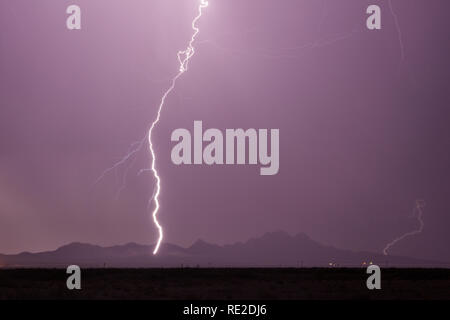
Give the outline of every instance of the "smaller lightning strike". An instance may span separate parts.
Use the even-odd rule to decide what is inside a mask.
[[[406,67],[406,71],[407,71],[411,81],[416,87],[419,85],[413,71],[409,65],[405,63],[406,61],[406,52],[403,38],[403,34],[401,29],[400,27],[399,18],[397,14],[394,10],[394,6],[393,5],[392,0],[388,0],[388,4],[390,11],[391,14],[393,18],[395,27],[396,28],[399,45],[400,51],[400,55],[399,70],[402,66]]]
[[[400,50],[400,55],[401,61],[402,63],[405,59],[405,51],[404,47],[403,38],[400,26],[398,17],[394,10],[392,2],[392,0],[390,0],[388,1],[391,14],[393,17],[397,32],[399,42]]]
[[[388,255],[388,250],[398,242],[408,237],[416,235],[422,233],[424,226],[423,216],[423,212],[422,210],[426,205],[425,201],[423,200],[416,200],[416,204],[413,211],[413,215],[417,214],[417,219],[419,223],[419,228],[416,230],[406,233],[390,242],[386,246],[383,250],[383,255]]]
[[[156,168],[156,155],[153,147],[152,138],[152,134],[155,127],[159,121],[161,116],[161,112],[165,103],[166,98],[173,90],[175,88],[176,82],[180,76],[188,70],[188,64],[195,52],[193,45],[196,37],[200,30],[196,25],[198,20],[201,18],[203,11],[208,5],[208,0],[200,0],[200,3],[198,7],[198,14],[193,20],[191,25],[194,32],[192,35],[187,47],[185,51],[179,51],[177,55],[180,66],[179,71],[171,81],[171,85],[162,96],[155,120],[152,123],[148,133],[148,143],[150,152],[152,157],[151,170],[156,180],[156,189],[149,202],[154,200],[155,206],[152,215],[153,221],[157,228],[159,233],[159,237],[156,245],[154,249],[153,254],[157,253],[163,239],[163,230],[157,218],[157,215],[160,207],[159,198],[161,191],[161,179]]]

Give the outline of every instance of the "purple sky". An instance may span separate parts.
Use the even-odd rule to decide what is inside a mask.
[[[160,220],[165,230],[165,241],[187,246],[199,238],[219,244],[245,240],[268,231],[305,232],[315,240],[343,248],[380,251],[388,241],[417,227],[417,221],[410,217],[416,199],[425,199],[423,233],[395,245],[391,253],[450,261],[450,198],[450,112],[449,67],[450,47],[448,14],[450,7],[448,0],[391,0],[400,27],[398,31],[387,1],[325,0],[212,0],[199,24],[201,30],[189,71],[183,75],[167,102],[154,138],[162,184]],[[196,0],[72,0],[1,0],[0,13],[0,253],[53,249],[68,242],[77,241],[106,245],[129,242],[152,243],[158,238],[146,206],[154,181],[148,172],[137,176],[139,169],[148,167],[150,157],[144,149],[135,160],[93,185],[102,172],[125,155],[133,142],[142,139],[155,115],[159,99],[177,70],[176,51],[184,49],[191,34],[190,23],[196,12]],[[178,127],[192,130],[193,120],[202,120],[205,128],[280,128],[280,172],[274,176],[259,176],[259,166],[175,166],[170,162],[171,132]],[[82,7],[82,31],[69,31],[65,28],[66,6],[76,3]],[[368,31],[365,26],[367,5],[378,4],[382,7],[382,31]],[[116,196],[128,167],[127,181],[122,192]]]

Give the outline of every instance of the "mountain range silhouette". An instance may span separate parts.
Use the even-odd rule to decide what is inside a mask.
[[[257,238],[252,238],[246,241],[227,245],[217,245],[206,242],[200,239],[187,248],[167,243],[162,244],[158,255],[152,255],[154,245],[144,245],[132,243],[107,247],[77,242],[65,245],[53,251],[34,253],[25,252],[14,255],[0,255],[0,266],[7,267],[66,267],[73,264],[85,267],[106,267],[129,268],[166,267],[363,267],[372,263],[380,266],[399,267],[438,267],[443,265],[439,262],[398,256],[386,256],[379,253],[350,251],[320,244],[302,233],[292,236],[285,232],[279,231],[267,233]]]

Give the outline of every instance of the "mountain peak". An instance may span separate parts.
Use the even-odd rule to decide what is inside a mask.
[[[201,239],[199,239],[192,244],[190,248],[195,247],[200,247],[211,246],[211,244],[207,243],[207,242],[200,238]]]
[[[55,250],[55,251],[74,250],[86,249],[95,248],[102,248],[99,246],[86,243],[77,242],[73,242],[62,246]]]
[[[292,236],[288,233],[286,231],[278,230],[279,231],[269,232],[265,233],[262,237],[263,238],[286,238],[292,238]]]
[[[276,231],[272,232],[268,232],[259,237],[249,239],[246,243],[250,244],[251,243],[267,242],[272,243],[277,242],[275,243],[282,242],[286,242],[292,240],[292,236],[287,233],[288,232],[282,231]]]
[[[211,244],[201,239],[199,239],[189,247],[188,250],[193,253],[209,253],[215,251],[220,248],[218,245]]]

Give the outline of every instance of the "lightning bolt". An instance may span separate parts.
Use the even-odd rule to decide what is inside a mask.
[[[157,218],[160,207],[159,197],[161,192],[161,179],[156,168],[156,155],[152,139],[152,133],[160,120],[162,111],[166,100],[169,95],[175,88],[177,80],[188,70],[188,66],[190,59],[195,55],[195,49],[193,45],[200,30],[197,26],[197,23],[202,16],[204,8],[208,7],[209,4],[207,0],[199,0],[198,13],[192,21],[191,25],[193,32],[186,49],[177,53],[177,57],[179,64],[179,68],[178,72],[170,81],[170,85],[161,98],[156,117],[154,121],[152,122],[147,134],[140,140],[132,144],[128,153],[112,166],[104,171],[94,183],[95,186],[98,183],[109,173],[118,169],[130,161],[132,163],[126,167],[122,179],[122,183],[116,195],[117,199],[125,185],[128,172],[135,162],[137,153],[142,150],[143,146],[148,142],[148,146],[152,159],[150,168],[139,170],[138,175],[146,172],[152,172],[156,181],[156,185],[152,195],[148,203],[150,208],[153,200],[155,205],[152,214],[153,221],[158,230],[158,239],[154,249],[153,254],[157,253],[163,239],[163,229]]]
[[[152,157],[151,166],[151,170],[156,180],[156,189],[149,202],[150,204],[153,199],[155,205],[152,214],[153,221],[158,230],[159,235],[153,254],[157,253],[163,239],[163,229],[157,218],[158,212],[160,207],[159,198],[161,191],[161,179],[156,168],[156,156],[153,145],[152,138],[152,134],[154,129],[160,120],[162,110],[164,106],[167,97],[174,89],[177,81],[181,76],[184,73],[188,70],[188,63],[195,53],[195,50],[193,44],[200,30],[197,26],[197,22],[201,17],[203,13],[203,9],[208,6],[208,0],[200,0],[198,7],[198,14],[193,20],[191,25],[194,32],[193,33],[186,49],[178,52],[177,56],[179,64],[179,72],[172,78],[170,87],[166,90],[161,99],[158,109],[156,118],[152,123],[148,132],[148,145]]]
[[[383,255],[388,255],[388,250],[394,245],[398,242],[408,237],[416,235],[422,233],[424,226],[423,216],[423,212],[422,210],[425,206],[426,204],[424,200],[416,200],[416,204],[413,211],[413,216],[417,211],[417,219],[419,223],[419,228],[416,230],[406,233],[390,242],[386,246],[383,250]]]

